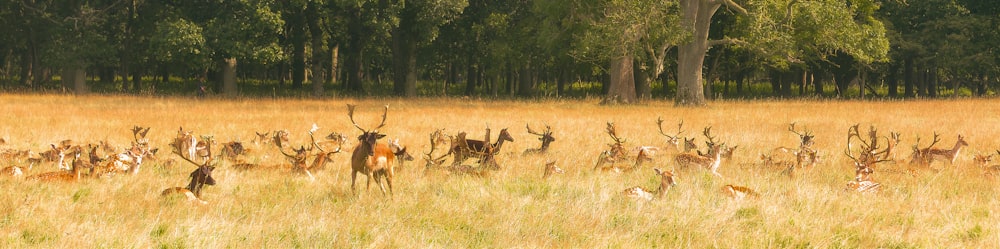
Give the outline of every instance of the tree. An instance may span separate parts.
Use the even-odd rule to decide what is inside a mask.
[[[392,30],[393,69],[394,77],[394,93],[399,96],[411,97],[416,96],[417,58],[417,50],[421,45],[432,41],[437,37],[440,26],[457,18],[468,4],[466,0],[419,0],[415,1],[401,1],[397,16],[398,22]]]

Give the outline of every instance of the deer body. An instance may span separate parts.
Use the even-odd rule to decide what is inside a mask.
[[[682,153],[675,156],[675,161],[680,168],[689,168],[693,167],[704,168],[708,170],[713,174],[722,178],[722,175],[717,172],[721,164],[722,155],[718,145],[710,154],[704,156],[693,153]]]
[[[180,155],[186,157],[193,160],[197,155],[197,148],[198,142],[194,135],[192,131],[184,131],[182,127],[178,130],[178,134],[177,136],[172,144],[176,149],[185,154]]]
[[[364,174],[367,178],[366,189],[370,189],[371,181],[373,177],[384,195],[386,191],[381,181],[384,178],[389,189],[389,193],[392,194],[392,182],[394,175],[394,167],[395,155],[387,145],[383,144],[376,144],[374,150],[362,143],[356,147],[352,156],[352,191],[356,190],[355,185],[356,177],[358,173]]]
[[[651,190],[638,186],[627,188],[623,191],[623,195],[627,197],[636,199],[641,200],[649,201],[654,198],[662,198],[669,189],[669,188],[677,184],[674,180],[672,171],[663,171],[657,168],[654,168],[654,172],[661,177],[661,182],[659,188],[655,190]]]
[[[935,148],[925,149],[919,153],[930,158],[924,158],[928,164],[934,161],[939,161],[946,162],[950,164],[953,164],[963,146],[968,146],[968,144],[961,135],[959,135],[955,145],[950,149],[939,149]]]
[[[722,189],[723,193],[727,196],[734,199],[739,200],[750,198],[758,198],[759,194],[747,187],[742,186],[730,185],[725,185]]]
[[[554,174],[563,174],[564,172],[562,169],[557,166],[555,161],[549,161],[551,162],[547,162],[545,166],[543,175],[543,179],[547,179],[548,178]]]
[[[453,165],[458,165],[462,163],[470,157],[483,158],[487,157],[487,153],[486,148],[487,141],[479,140],[466,139],[465,142],[468,146],[462,146],[458,144],[452,146],[450,153],[454,153],[455,157],[454,158]],[[505,141],[513,142],[514,140],[507,130],[506,128],[502,129],[497,141],[491,145],[493,150],[489,156],[495,155],[499,153]]]

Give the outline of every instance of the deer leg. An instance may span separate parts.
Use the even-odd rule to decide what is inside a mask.
[[[386,182],[388,186],[389,190],[389,194],[390,196],[393,195],[392,178],[387,176],[386,177]]]
[[[356,190],[356,176],[358,172],[358,171],[354,170],[356,171],[352,171],[352,182],[351,187],[352,193],[357,193]]]

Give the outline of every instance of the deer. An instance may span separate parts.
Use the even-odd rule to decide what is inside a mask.
[[[24,171],[25,171],[22,167],[14,165],[6,167],[0,169],[0,175],[15,177],[20,177],[24,175]]]
[[[388,145],[393,152],[396,157],[399,164],[398,166],[402,167],[404,161],[413,161],[414,159],[412,155],[407,152],[407,147],[399,145],[399,138],[395,139],[388,139]]]
[[[881,184],[871,181],[860,181],[854,180],[848,182],[844,190],[850,192],[867,193],[876,193],[880,190]]]
[[[753,199],[759,198],[760,195],[755,191],[747,187],[735,185],[728,184],[722,187],[722,191],[724,195],[735,200],[741,200],[751,198],[755,198]]]
[[[183,195],[190,202],[204,205],[209,203],[201,199],[201,191],[205,185],[215,185],[216,181],[212,175],[212,173],[216,167],[214,166],[212,158],[207,159],[204,163],[199,164],[190,159],[187,158],[177,150],[173,152],[197,168],[189,174],[190,180],[189,184],[185,187],[174,187],[165,189],[161,192],[161,196],[166,197],[174,195]]]
[[[706,143],[710,146],[705,155],[701,155],[701,153],[681,153],[675,156],[675,161],[680,168],[689,168],[693,167],[704,168],[708,170],[713,174],[719,177],[724,177],[717,172],[721,164],[724,143],[718,143],[714,141],[714,137],[711,136],[711,127],[708,127],[703,130],[703,134],[710,140]]]
[[[659,147],[647,146],[641,146],[637,148],[638,152],[634,163],[632,167],[625,170],[626,171],[630,171],[635,170],[640,168],[643,163],[648,162],[652,162],[654,154],[659,151]]]
[[[445,158],[448,154],[444,154],[439,157],[434,158],[433,154],[439,145],[447,141],[443,129],[439,129],[434,132],[430,134],[429,140],[430,142],[430,151],[424,154],[423,158],[425,161],[425,172],[436,168],[440,168],[444,162]]]
[[[347,136],[337,132],[332,132],[325,137],[326,140],[324,141],[317,142],[317,145],[323,147],[328,148],[336,146],[338,151],[340,148],[347,144]]]
[[[194,135],[193,136],[193,131],[185,131],[181,126],[178,131],[177,135],[174,140],[171,144],[172,147],[182,152],[181,156],[193,160],[197,155],[197,148],[198,142]]]
[[[934,136],[934,141],[931,145],[924,149],[921,149],[915,153],[917,157],[914,157],[916,163],[924,164],[924,166],[928,166],[935,161],[939,161],[946,162],[950,164],[953,164],[963,146],[967,146],[969,145],[964,139],[963,135],[958,135],[958,138],[954,146],[950,149],[946,150],[944,149],[932,148],[934,144],[940,140],[939,135],[935,133]]]
[[[687,152],[692,149],[696,149],[696,146],[693,139],[691,139],[689,144],[687,139],[683,139],[685,143],[682,151],[680,145],[681,139],[680,135],[685,131],[682,130],[683,124],[683,120],[679,121],[677,132],[673,135],[669,135],[665,133],[662,127],[663,119],[659,116],[656,122],[658,127],[659,133],[663,136],[667,138],[667,143],[669,148],[673,148],[676,152]]]
[[[541,142],[541,146],[538,148],[530,148],[525,150],[521,155],[528,155],[545,154],[549,147],[552,142],[556,141],[555,137],[552,134],[551,127],[547,125],[545,127],[546,129],[542,132],[537,132],[531,129],[530,125],[526,124],[527,133],[538,136],[540,137],[538,138]]]
[[[624,196],[635,199],[640,200],[650,201],[654,198],[662,198],[671,187],[676,185],[673,171],[665,171],[658,168],[653,168],[654,172],[661,178],[661,182],[659,188],[655,190],[650,190],[646,188],[638,186],[627,188],[622,192]]]
[[[874,126],[870,126],[868,135],[869,139],[865,140],[861,135],[857,124],[848,129],[848,147],[845,151],[845,155],[854,161],[855,169],[855,178],[847,184],[848,189],[862,192],[875,191],[871,189],[877,188],[880,184],[874,182],[872,176],[874,169],[878,163],[891,161],[883,155],[888,153],[888,149],[879,150],[880,146],[877,131]],[[853,145],[852,140],[860,141],[858,155],[854,155],[851,149]]]
[[[82,164],[77,163],[80,159],[81,151],[78,146],[77,149],[72,150],[71,153],[73,153],[74,163],[70,163],[71,166],[69,171],[63,170],[52,172],[48,172],[35,175],[31,176],[26,179],[30,180],[34,180],[50,182],[52,181],[75,182],[81,179],[81,174],[84,168]]]
[[[383,195],[386,195],[386,190],[382,183],[380,177],[385,179],[389,189],[388,193],[392,195],[392,182],[394,175],[395,154],[391,150],[388,145],[378,143],[378,140],[385,137],[386,135],[379,133],[378,129],[384,127],[389,106],[385,106],[380,124],[373,129],[367,130],[358,125],[353,118],[355,109],[355,105],[348,104],[348,115],[353,125],[363,133],[358,137],[359,143],[354,149],[352,155],[352,181],[351,188],[353,193],[357,194],[356,187],[356,179],[358,173],[364,174],[367,178],[366,190],[370,189],[371,179],[374,177],[377,184],[382,191]]]
[[[542,180],[543,179],[547,179],[553,175],[556,174],[563,174],[564,170],[560,168],[556,165],[556,161],[550,161],[545,164]]]
[[[623,144],[627,141],[626,140],[618,136],[616,127],[613,122],[608,122],[606,128],[607,133],[615,143],[608,143],[609,149],[601,153],[594,168],[596,170],[600,169],[603,171],[620,171],[616,165],[618,162],[626,160],[627,157],[626,150]],[[603,166],[606,164],[610,164],[610,166]]]
[[[69,164],[65,160],[66,152],[70,149],[71,145],[60,145],[50,144],[51,149],[46,151],[39,154],[43,160],[50,162],[56,162],[58,169],[65,170],[69,170],[70,168]]]
[[[223,148],[220,152],[222,158],[234,161],[237,160],[237,156],[243,155],[247,152],[246,148],[243,146],[242,142],[238,141],[233,141],[222,144]]]
[[[270,142],[271,136],[269,135],[270,133],[269,131],[263,133],[259,132],[255,132],[256,137],[253,138],[251,142],[256,145],[266,145]]]
[[[983,171],[985,176],[995,176],[1000,175],[1000,165],[989,165],[995,155],[991,154],[989,155],[977,155],[974,157],[974,161]],[[996,150],[997,155],[1000,155],[1000,150]]]
[[[212,146],[217,143],[213,135],[201,135],[201,141],[198,141],[195,147],[196,149],[196,154],[203,162],[207,160],[211,156]]]
[[[340,152],[339,146],[336,151],[330,152],[326,152],[322,147],[317,144],[313,133],[319,128],[314,124],[312,129],[308,133],[310,136],[311,142],[310,147],[307,148],[301,145],[299,149],[292,148],[294,155],[284,151],[284,147],[280,132],[275,134],[273,144],[278,147],[280,153],[286,157],[292,164],[292,172],[304,173],[312,180],[316,180],[311,170],[319,170],[325,168],[325,165],[329,162],[332,155]],[[314,149],[318,150],[320,152],[314,160],[312,165],[308,165],[307,162],[308,158]]]
[[[503,146],[505,141],[514,142],[514,140],[506,128],[502,129],[496,142],[491,144],[489,141],[490,137],[489,131],[491,130],[487,126],[485,140],[480,140],[466,139],[463,135],[460,141],[456,139],[449,153],[454,154],[454,159],[452,165],[460,165],[466,160],[471,157],[479,158],[481,163],[489,164],[494,169],[499,169],[499,167],[494,160],[493,156],[498,154]]]

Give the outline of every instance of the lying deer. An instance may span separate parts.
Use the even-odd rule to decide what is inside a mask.
[[[661,177],[661,182],[659,188],[655,190],[650,190],[644,187],[636,186],[628,188],[623,191],[624,196],[640,200],[650,201],[654,198],[661,198],[665,196],[665,194],[671,187],[676,185],[674,177],[673,171],[663,171],[658,168],[653,168],[654,172]]]
[[[212,176],[215,167],[212,163],[211,157],[201,164],[196,163],[192,160],[186,158],[180,153],[175,151],[175,153],[186,161],[198,167],[189,174],[190,180],[189,184],[185,187],[174,187],[165,189],[161,192],[161,196],[167,197],[173,195],[180,195],[185,196],[188,201],[201,204],[208,204],[208,202],[201,199],[200,195],[201,191],[205,185],[215,185],[216,181]]]

